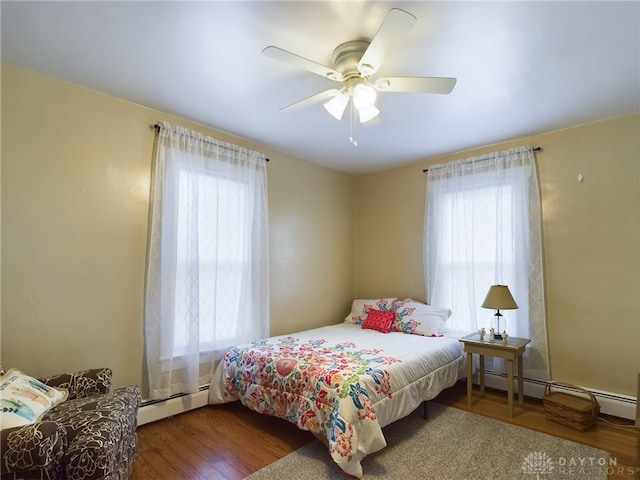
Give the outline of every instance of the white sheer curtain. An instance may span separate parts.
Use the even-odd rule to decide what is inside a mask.
[[[427,298],[431,304],[451,307],[453,314],[448,322],[455,329],[472,332],[484,327],[489,332],[491,319],[495,312],[480,307],[491,285],[498,284],[508,285],[519,309],[502,311],[509,335],[533,339],[524,356],[524,373],[528,378],[549,379],[549,369],[544,296],[540,199],[539,186],[535,159],[532,147],[522,147],[510,150],[429,167],[427,175],[427,189],[425,227],[425,270]]]
[[[150,398],[161,399],[177,393],[192,393],[210,381],[214,363],[229,348],[238,343],[266,337],[269,333],[267,201],[266,162],[264,155],[216,140],[164,122],[159,129],[153,168],[145,304],[145,340]]]

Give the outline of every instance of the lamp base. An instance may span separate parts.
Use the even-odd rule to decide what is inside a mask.
[[[491,328],[493,329],[494,333],[494,338],[498,340],[502,339],[501,319],[503,315],[501,314],[499,310],[497,310],[491,321]]]

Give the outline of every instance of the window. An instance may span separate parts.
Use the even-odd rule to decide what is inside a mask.
[[[213,358],[212,354],[227,349],[240,342],[237,323],[232,321],[216,321],[216,319],[238,319],[241,302],[243,276],[250,272],[250,256],[247,241],[246,223],[242,217],[248,200],[247,185],[241,182],[189,169],[180,169],[178,207],[176,283],[175,294],[175,333],[173,349],[168,350],[178,354],[187,350],[190,330],[186,324],[192,318],[198,322],[198,334],[199,350],[203,358]],[[197,289],[197,295],[193,296],[189,291],[193,288]],[[191,228],[190,222],[197,222],[197,228]],[[197,249],[197,255],[192,255],[191,248]],[[192,238],[193,232],[197,232],[197,239]]]
[[[500,282],[509,285],[515,285],[515,249],[511,210],[492,208],[499,196],[507,205],[512,205],[511,186],[503,184],[496,186],[475,186],[462,192],[448,191],[442,193],[442,204],[438,228],[442,230],[441,242],[449,248],[442,248],[442,254],[439,265],[439,275],[450,280],[449,286],[442,282],[436,284],[433,294],[439,305],[451,305],[452,311],[457,312],[450,320],[451,327],[462,330],[476,330],[475,326],[469,320],[473,318],[481,319],[488,314],[480,306],[489,286],[496,282],[496,265],[500,265]],[[464,212],[466,202],[472,205],[473,211],[469,214]],[[473,265],[471,282],[467,275],[471,261]]]
[[[232,345],[269,336],[266,177],[266,160],[263,155],[217,141],[164,123],[160,129],[154,165],[145,301],[145,336],[150,395],[154,399],[166,398],[175,393],[195,392],[210,380],[214,364]]]
[[[453,313],[448,322],[450,328],[469,333],[484,327],[488,332],[493,312],[480,307],[491,285],[496,284],[508,285],[519,307],[505,315],[507,332],[512,336],[532,338],[531,347],[526,354],[525,371],[530,378],[548,379],[548,363],[542,263],[540,200],[535,160],[530,146],[484,156],[430,167],[428,173],[425,224],[425,280],[428,303],[450,308]]]

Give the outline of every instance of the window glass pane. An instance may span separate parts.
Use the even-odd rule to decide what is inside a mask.
[[[453,312],[463,312],[452,317],[451,322],[455,328],[469,329],[468,320],[470,316],[464,313],[473,308],[477,319],[491,318],[480,305],[488,286],[496,282],[496,270],[499,262],[502,283],[511,284],[515,273],[515,254],[513,242],[513,216],[511,208],[496,208],[498,203],[509,206],[513,204],[512,187],[507,184],[495,186],[480,186],[457,192],[447,192],[443,194],[442,203],[441,225],[435,227],[441,234],[442,244],[448,248],[441,248],[442,271],[444,278],[450,278],[454,285],[441,291],[443,298],[437,299],[440,304],[451,306]],[[473,261],[473,279],[468,281],[469,261]],[[468,298],[480,299],[479,303],[469,307]],[[468,290],[475,288],[474,293]]]
[[[177,249],[175,345],[185,349],[191,338],[199,343],[200,351],[212,350],[214,345],[233,344],[236,335],[242,287],[242,274],[248,267],[249,258],[246,221],[244,217],[248,195],[246,184],[234,180],[184,168],[180,173],[179,187]]]

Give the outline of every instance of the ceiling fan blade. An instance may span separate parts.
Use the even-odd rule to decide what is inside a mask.
[[[293,111],[306,106],[327,100],[337,95],[341,91],[338,89],[329,89],[306,98],[284,107],[279,110],[282,111]]]
[[[342,76],[338,71],[305,58],[293,53],[274,46],[268,46],[262,50],[262,54],[308,71],[336,81],[342,81]]]
[[[407,92],[424,93],[449,94],[455,86],[457,81],[456,78],[442,77],[385,77],[375,81],[374,86],[378,91],[385,92]]]
[[[357,67],[362,75],[367,76],[374,74],[381,66],[390,51],[397,46],[416,22],[417,18],[411,14],[401,9],[393,8],[389,12],[363,55]]]

